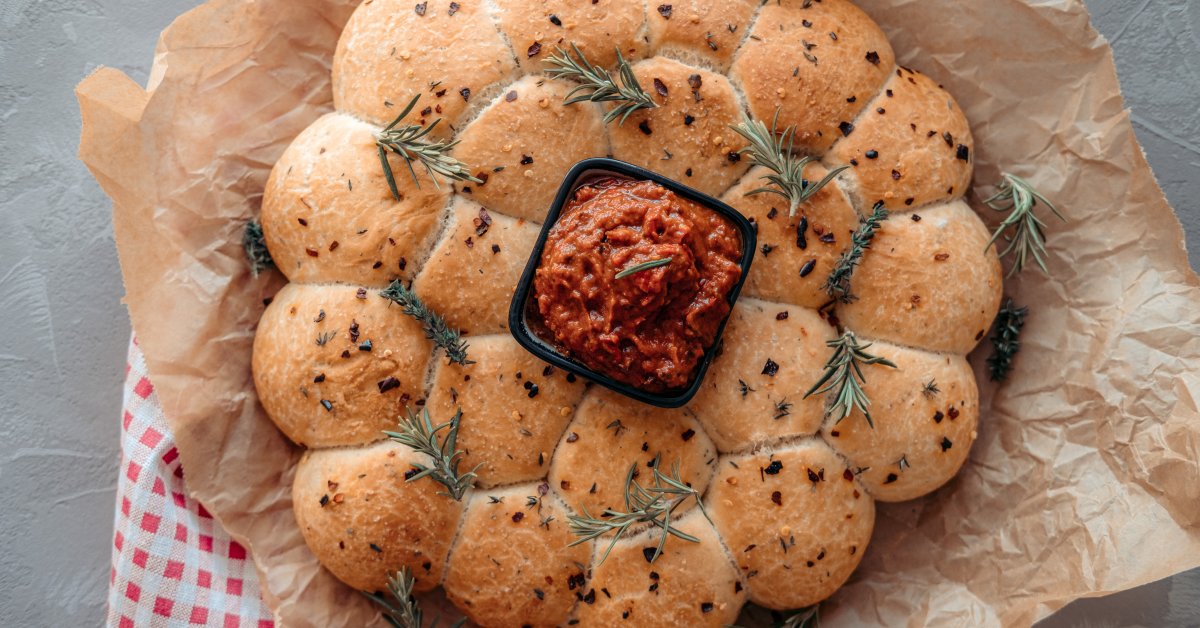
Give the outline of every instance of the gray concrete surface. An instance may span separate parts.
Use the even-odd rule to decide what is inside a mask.
[[[10,236],[0,251],[0,382],[0,483],[4,505],[0,509],[0,626],[96,625],[102,622],[108,576],[117,459],[122,368],[129,330],[109,220],[109,202],[75,156],[79,122],[72,86],[98,64],[118,67],[144,84],[158,32],[195,0],[0,0],[0,231]],[[1124,88],[1139,135],[1162,185],[1185,223],[1190,241],[1200,242],[1200,94],[1200,0],[1087,0],[1099,29],[1113,41]],[[1200,626],[1200,570],[1104,599],[1076,602],[1044,626]],[[1193,266],[1200,262],[1200,247],[1192,247]]]

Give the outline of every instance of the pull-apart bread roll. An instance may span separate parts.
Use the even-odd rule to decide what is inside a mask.
[[[489,101],[498,85],[515,79],[516,64],[509,47],[494,26],[485,3],[478,0],[449,1],[445,0],[373,0],[359,5],[344,29],[333,58],[333,95],[335,108],[379,125],[390,124],[416,94],[422,99],[403,122],[412,123],[443,118],[436,134],[449,135],[469,110]]]
[[[724,72],[744,39],[756,10],[762,4],[760,0],[733,0],[726,2],[714,2],[707,0],[673,0],[669,2],[656,2],[652,0],[648,4],[649,11],[647,16],[651,45],[659,55],[675,58],[699,66]]]
[[[294,140],[275,166],[264,190],[262,213],[264,235],[275,264],[291,281],[306,283],[338,283],[383,287],[395,278],[411,279],[417,262],[429,249],[450,194],[445,186],[439,188],[425,172],[419,169],[417,183],[409,176],[395,177],[401,200],[395,200],[385,180],[375,145],[374,127],[345,115],[332,113],[318,119]],[[408,174],[401,157],[391,156],[394,172]]]
[[[568,49],[573,43],[593,64],[610,69],[616,64],[618,49],[626,59],[636,59],[645,56],[647,47],[644,32],[645,4],[640,0],[606,0],[595,2],[588,0],[493,0],[497,8],[496,18],[500,30],[510,44],[517,62],[526,73],[535,74],[545,70],[544,60],[559,49]]]
[[[825,0],[821,2],[771,2],[763,5],[750,35],[733,63],[730,76],[743,89],[751,116],[769,124],[779,110],[778,128],[796,127],[795,149],[820,155],[848,130],[858,115],[879,91],[894,66],[894,53],[884,33],[868,16],[847,0]]]
[[[473,494],[455,544],[451,550],[444,586],[448,597],[477,625],[485,628],[515,626],[550,627],[560,625],[584,595],[592,547],[589,542],[570,547],[575,538],[568,529],[568,511],[544,483],[511,486]]]
[[[293,508],[301,531],[308,545],[324,566],[340,579],[356,589],[371,592],[385,590],[388,574],[406,567],[416,576],[416,591],[428,591],[440,583],[450,546],[457,529],[463,505],[440,494],[441,486],[429,481],[406,482],[414,464],[430,465],[428,458],[402,446],[387,441],[358,449],[328,449],[305,453],[298,465],[293,487]]]
[[[296,443],[314,448],[365,443],[383,438],[382,430],[393,428],[404,407],[423,398],[425,373],[431,350],[419,323],[401,313],[400,307],[381,297],[377,291],[347,286],[290,284],[281,289],[260,319],[253,350],[253,375],[260,402],[282,432]]]

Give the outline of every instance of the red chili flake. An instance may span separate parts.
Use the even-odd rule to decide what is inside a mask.
[[[517,91],[513,90],[507,93],[505,97],[506,102],[512,102],[518,99],[518,95]]]
[[[561,482],[560,480],[560,488],[563,490],[570,490],[570,482],[566,480],[562,480]]]
[[[865,156],[869,159],[877,159],[879,155],[877,151],[875,150],[870,150],[866,151]]]
[[[341,358],[345,359],[346,358],[350,358],[351,356],[350,351],[348,350],[344,350],[341,354]]]
[[[694,90],[699,90],[702,86],[702,78],[700,74],[693,74],[688,76],[688,83],[690,87]]]
[[[480,237],[484,236],[488,231],[493,222],[486,208],[481,207],[477,216],[473,220],[476,235]]]
[[[895,180],[900,180],[902,176],[900,172],[897,170],[893,169],[891,173],[892,178]]]
[[[512,522],[518,523],[523,520],[524,516],[524,512],[518,511],[512,515]]]
[[[839,125],[839,128],[844,137],[849,135],[855,130],[855,126],[851,123],[846,121],[842,121]]]
[[[385,379],[378,382],[378,389],[381,394],[397,388],[400,386],[400,381],[393,376],[390,376]]]
[[[948,450],[952,447],[952,442],[948,438],[944,437],[940,444],[942,451],[944,452]]]
[[[692,168],[689,167],[685,172],[686,177],[692,177],[693,173]]]
[[[843,473],[843,478],[847,481],[853,481],[854,476],[850,469],[846,468]]]
[[[814,24],[809,20],[805,19],[803,20],[802,21],[802,25],[807,28],[811,28]]]
[[[951,406],[948,410],[947,413],[950,419],[953,420],[957,419],[960,413],[956,407]]]
[[[367,295],[367,290],[364,288],[359,288],[356,292],[356,297],[359,299],[366,299]]]
[[[882,115],[886,114],[886,109],[882,108],[884,107],[880,107],[876,109],[876,112],[881,115]]]
[[[777,460],[773,460],[767,467],[763,469],[763,473],[770,475],[774,475],[778,474],[782,470],[783,466],[781,461]]]
[[[684,442],[688,441],[695,435],[695,431],[693,429],[689,429],[684,431],[681,436]]]
[[[685,114],[684,119],[684,124],[690,126],[695,120],[694,116],[693,116],[689,114]]]
[[[796,234],[796,246],[802,250],[807,248],[806,232],[808,228],[808,222],[806,217],[802,216],[797,226]]]
[[[383,263],[382,261],[377,261],[373,263],[372,268],[373,269],[378,269],[382,267]]]
[[[302,218],[298,218],[298,223],[302,226],[307,227],[308,223],[306,219]]]
[[[738,163],[741,159],[741,153],[738,151],[730,151],[727,155],[727,160],[732,163]]]
[[[970,156],[969,147],[960,144],[957,148],[956,155],[957,159],[964,161],[969,161]]]
[[[490,246],[493,254],[497,254],[501,252],[501,248],[498,244],[494,244]]]
[[[349,333],[351,342],[357,342],[360,334],[360,329],[359,325],[356,320],[352,320],[352,322],[349,328]]]
[[[817,473],[810,469],[807,469],[807,475],[809,480],[814,484],[818,483],[822,479]]]
[[[933,417],[934,422],[940,424],[944,418],[944,414],[940,411],[936,411]]]
[[[706,614],[710,612],[714,609],[714,604],[711,602],[703,602],[700,606],[702,613]]]
[[[464,242],[466,246],[470,249],[474,247],[473,237],[468,237]]]
[[[557,16],[553,14],[549,16],[549,21],[555,25],[558,26],[562,27],[562,23],[561,20]]]
[[[407,262],[406,258],[402,257],[399,261],[398,264],[399,270],[404,271],[406,268]]]
[[[894,473],[889,473],[886,477],[884,484],[888,484],[896,482],[898,480],[898,476]]]
[[[831,244],[835,242],[835,235],[831,232],[827,232],[829,233],[824,233],[819,236],[820,241],[827,244]]]
[[[452,16],[460,9],[460,5],[456,2],[450,2],[448,10],[448,15]]]
[[[325,373],[321,373],[314,377],[313,382],[316,383],[321,383],[325,381],[326,377]]]
[[[817,260],[815,258],[809,260],[800,267],[799,274],[801,278],[806,277],[814,271]]]
[[[867,60],[874,65],[880,65],[880,57],[876,51],[869,51],[866,55]]]
[[[911,206],[915,202],[915,198],[911,197],[905,199],[905,205],[907,206]]]
[[[579,437],[577,433],[573,432],[572,432],[566,437],[566,442],[571,443],[573,443],[577,441]]]
[[[658,13],[665,19],[670,19],[673,10],[673,6],[669,4],[662,4],[657,7]]]
[[[421,116],[427,116],[431,115],[433,111],[432,107],[428,106],[427,105],[420,113]]]
[[[935,260],[940,262],[948,260],[950,256],[948,253],[939,253],[934,256]]]
[[[917,214],[913,214],[911,217],[912,221],[916,222],[920,222],[922,218],[921,217],[921,216]]]
[[[465,87],[459,90],[460,95],[464,101],[469,101],[470,95],[471,97],[471,92],[470,88]],[[456,5],[452,3],[452,7]]]
[[[782,506],[782,496],[780,491],[774,491],[771,496],[771,501],[778,506]]]
[[[325,494],[320,498],[319,503],[321,507],[324,507],[329,503],[330,499],[329,495]]]
[[[644,547],[643,550],[643,555],[645,559],[648,563],[652,563],[654,559],[656,552],[656,547]]]
[[[531,58],[541,53],[542,46],[539,42],[535,42],[527,48],[527,57]]]
[[[766,361],[761,374],[773,377],[776,375],[779,369],[779,365],[771,359],[769,357]]]
[[[522,154],[522,157],[520,161],[520,165],[528,165],[533,163],[534,161],[533,157],[528,155]]]
[[[415,5],[415,13],[419,16],[423,16],[426,14],[427,6],[427,2],[423,2]]]
[[[943,133],[942,137],[948,147],[954,147],[954,139],[952,134],[948,131]]]
[[[840,437],[840,431],[836,430],[831,430],[830,435],[835,438]]]
[[[779,321],[785,320],[789,318],[789,311],[781,311],[776,316],[776,320]]]
[[[668,97],[668,89],[664,82],[658,78],[654,78],[653,81],[654,88],[657,93],[664,98]]]
[[[652,135],[652,130],[649,125],[648,120],[643,120],[639,123],[638,127],[641,132],[646,135]]]
[[[594,603],[596,597],[595,593],[595,589],[591,589],[582,598],[585,603],[590,605]]]
[[[319,252],[317,250],[310,248],[306,248],[305,250],[308,256],[313,257],[317,257],[319,256]]]

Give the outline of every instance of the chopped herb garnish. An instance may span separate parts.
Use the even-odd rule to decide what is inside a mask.
[[[243,245],[253,276],[257,276],[261,271],[275,266],[265,242],[265,238],[261,224],[257,221],[251,220],[246,223],[243,235]]]
[[[423,615],[418,602],[413,594],[415,579],[407,566],[392,574],[389,574],[387,586],[389,598],[380,593],[363,593],[382,609],[385,621],[394,628],[421,628],[423,624]],[[450,628],[459,628],[465,623],[466,617],[450,625]],[[418,14],[423,14],[423,4],[417,6],[422,9]],[[431,625],[437,625],[436,619]]]
[[[460,408],[449,422],[434,426],[431,421],[428,408],[422,408],[420,416],[406,407],[406,416],[400,419],[397,432],[385,431],[386,435],[392,440],[430,457],[434,464],[428,467],[415,463],[411,466],[418,472],[405,479],[410,482],[426,477],[444,485],[447,490],[440,493],[460,501],[467,490],[474,485],[478,465],[470,471],[459,475],[459,464],[465,452],[456,449],[457,436],[462,413]],[[447,429],[446,438],[439,443],[437,432]]]
[[[750,191],[746,195],[765,193],[777,194],[789,200],[789,216],[794,216],[799,206],[817,193],[849,166],[841,166],[833,169],[821,180],[814,183],[804,178],[803,171],[808,164],[819,160],[811,156],[798,157],[792,152],[796,127],[789,127],[780,133],[776,127],[781,110],[777,107],[770,130],[763,122],[744,116],[743,123],[730,127],[749,141],[749,145],[737,152],[749,153],[753,164],[763,166],[774,172],[761,177],[775,187],[767,186]]]
[[[441,122],[440,118],[424,127],[411,124],[400,125],[401,120],[412,110],[420,98],[418,93],[392,122],[375,136],[377,147],[382,168],[393,197],[397,200],[401,198],[387,154],[391,152],[403,158],[415,183],[420,185],[412,162],[418,160],[424,165],[435,185],[439,187],[437,176],[451,180],[483,183],[472,174],[466,164],[447,154],[459,141],[428,140],[427,136]]]
[[[834,351],[825,366],[825,374],[805,395],[805,399],[814,394],[823,394],[830,391],[836,391],[836,396],[825,412],[826,417],[839,413],[835,424],[849,416],[856,407],[862,411],[869,425],[874,428],[873,420],[867,409],[871,402],[862,386],[866,382],[861,366],[877,364],[897,368],[895,364],[887,359],[865,353],[872,343],[859,344],[853,332],[847,330],[841,337],[826,342]]]
[[[445,350],[450,361],[466,366],[474,362],[467,359],[468,344],[461,339],[461,332],[449,328],[442,317],[429,309],[420,298],[399,280],[394,280],[387,289],[381,291],[380,296],[401,305],[405,314],[414,318],[421,323],[427,338],[433,341],[435,345]]]
[[[879,201],[874,207],[871,216],[861,219],[860,224],[851,237],[851,246],[841,257],[826,281],[825,288],[830,295],[841,302],[846,303],[855,300],[850,291],[850,280],[854,271],[883,221],[887,219],[889,214],[883,203]]]
[[[775,403],[775,413],[772,419],[778,420],[789,415],[793,404],[789,402],[785,398]]]
[[[621,279],[639,272],[669,265],[674,259],[669,257],[640,263],[627,268],[617,273],[615,279]]]
[[[569,515],[569,526],[572,533],[580,537],[569,545],[573,546],[596,539],[610,532],[614,532],[612,539],[596,566],[602,564],[618,541],[630,527],[647,522],[662,530],[657,547],[651,551],[647,548],[646,561],[653,563],[661,554],[667,538],[671,535],[697,544],[700,540],[671,526],[671,518],[675,508],[690,497],[694,498],[698,507],[705,518],[709,517],[700,498],[700,493],[681,480],[678,463],[673,465],[671,476],[661,473],[658,456],[651,464],[654,486],[643,487],[634,480],[638,470],[637,462],[631,465],[625,479],[624,499],[627,512],[606,509],[600,518],[592,517],[585,506],[582,515]]]
[[[928,399],[931,399],[937,396],[941,392],[934,379],[923,385],[921,393]]]
[[[546,73],[552,78],[573,80],[580,83],[568,93],[564,100],[565,105],[588,101],[597,102],[616,102],[620,103],[605,114],[603,120],[606,124],[618,119],[621,124],[636,110],[655,108],[659,106],[641,87],[629,64],[617,48],[617,70],[620,84],[606,69],[592,65],[573,42],[570,47],[575,57],[560,48],[544,61],[552,66]]]
[[[994,332],[990,338],[994,348],[992,355],[987,360],[988,367],[993,381],[1002,381],[1006,379],[1012,368],[1013,359],[1019,350],[1019,336],[1029,311],[1027,307],[1016,307],[1012,299],[1007,299],[999,311],[996,319]]]
[[[1024,180],[1012,174],[1004,173],[999,190],[983,202],[997,212],[1008,213],[989,241],[985,250],[997,242],[1002,236],[1009,245],[998,253],[1001,258],[1013,253],[1013,263],[1007,276],[1011,276],[1021,271],[1031,256],[1044,273],[1049,273],[1044,261],[1045,247],[1045,224],[1033,211],[1039,201],[1047,206],[1054,215],[1065,222],[1065,218],[1050,201]]]

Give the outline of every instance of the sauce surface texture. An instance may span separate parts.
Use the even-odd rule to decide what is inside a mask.
[[[653,182],[610,177],[593,180],[578,189],[550,231],[533,281],[537,312],[558,348],[594,370],[651,393],[686,387],[731,308],[726,297],[740,279],[741,237],[736,226],[718,213],[679,196]],[[669,258],[671,263],[640,271],[618,279],[616,274],[640,264]]]

